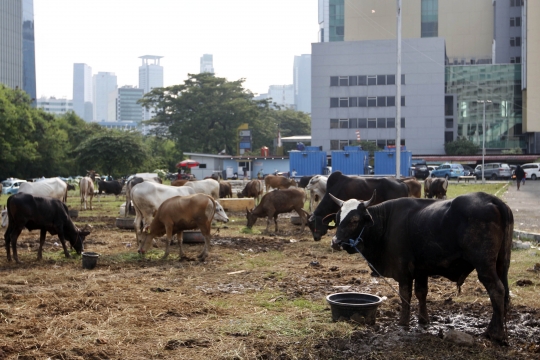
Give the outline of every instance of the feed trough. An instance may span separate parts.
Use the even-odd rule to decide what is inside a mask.
[[[201,232],[200,230],[191,230],[187,231],[183,231],[182,237],[183,241],[183,243],[204,243],[205,241],[204,237]]]
[[[365,324],[371,325],[375,324],[377,309],[382,302],[381,298],[375,295],[363,293],[349,292],[345,293],[335,293],[327,296],[326,299],[331,308],[332,318],[333,321],[349,320],[353,320],[357,322],[362,322],[362,318]]]
[[[134,219],[132,218],[116,218],[116,226],[121,229],[133,229],[135,228],[134,223]]]
[[[83,252],[82,255],[82,264],[83,268],[88,269],[90,270],[95,268],[97,264],[98,259],[100,255],[98,253],[92,252]]]

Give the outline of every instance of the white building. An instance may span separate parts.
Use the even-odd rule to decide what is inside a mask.
[[[117,78],[115,74],[111,72],[97,72],[99,73],[93,76],[93,88],[94,94],[93,98],[94,118],[95,121],[116,121],[116,108],[117,86]]]
[[[268,98],[271,98],[272,103],[283,107],[295,109],[294,85],[270,85],[268,93]]]
[[[74,110],[73,105],[73,101],[64,98],[58,99],[54,97],[42,97],[37,100],[37,108],[43,109],[46,112],[58,115],[62,115],[69,111]]]
[[[203,54],[203,55],[200,59],[200,73],[205,73],[205,72],[214,74],[213,59],[213,55],[211,54]]]
[[[302,55],[294,57],[293,75],[294,95],[294,101],[296,108],[296,110],[311,113],[311,54],[302,54]]]
[[[160,59],[164,57],[161,56],[149,55],[145,55],[138,58],[142,59],[142,64],[139,68],[139,88],[144,90],[144,94],[149,92],[155,88],[159,88],[164,86],[163,73],[163,68],[160,64]],[[152,117],[154,113],[153,109],[146,110],[145,108],[144,113],[144,120],[148,120]]]
[[[89,122],[93,120],[93,104],[92,99],[93,95],[92,86],[92,68],[86,64],[82,63],[74,63],[73,70],[73,109],[78,116]]]

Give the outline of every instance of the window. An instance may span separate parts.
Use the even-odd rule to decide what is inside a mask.
[[[386,85],[386,75],[377,75],[377,85]]]
[[[199,164],[199,166],[197,167],[202,168],[207,168],[207,164]]]
[[[340,76],[339,79],[339,86],[348,86],[349,84],[349,77],[345,76]]]
[[[445,143],[448,143],[453,141],[453,132],[451,131],[445,131]]]
[[[386,97],[382,96],[383,97],[377,97],[377,107],[386,107]]]
[[[339,84],[339,78],[337,76],[333,76],[331,77],[330,78],[330,86],[338,86]]]
[[[339,98],[339,107],[348,107],[348,98]]]
[[[395,146],[395,140],[393,139],[388,139],[387,141],[387,145],[390,146]]]
[[[376,119],[368,119],[368,128],[376,128],[377,123]]]
[[[358,85],[358,77],[356,76],[349,76],[349,86],[354,86]]]
[[[349,120],[349,128],[358,128],[358,119],[354,118],[350,119]]]
[[[331,129],[335,129],[339,127],[339,120],[337,119],[330,119],[330,127]]]
[[[402,74],[401,77],[401,84],[404,85],[405,83],[405,74]]]
[[[453,125],[454,123],[453,118],[446,118],[445,121],[445,128],[449,129],[453,129]]]
[[[348,119],[340,119],[339,122],[339,128],[348,128],[349,124],[349,123]]]
[[[377,83],[377,77],[374,75],[369,75],[371,76],[367,76],[367,79],[368,85],[376,85]]]
[[[363,75],[359,76],[358,77],[358,85],[364,86],[367,85],[367,76]]]
[[[387,75],[386,77],[386,81],[387,85],[395,85],[395,75]]]
[[[349,100],[349,107],[358,107],[358,98],[356,97],[350,97]]]
[[[339,98],[330,98],[330,107],[333,108],[339,107]]]
[[[339,141],[337,140],[331,140],[330,143],[330,149],[333,150],[339,150]]]
[[[395,128],[395,118],[388,118],[386,119],[387,121],[387,128]]]
[[[387,98],[387,106],[395,106],[395,96],[390,96],[388,97]]]
[[[453,116],[454,114],[453,110],[454,108],[454,97],[452,96],[445,96],[445,116]]]
[[[516,18],[512,17],[510,19],[510,27],[514,27],[515,25],[515,19]]]
[[[521,17],[516,17],[515,20],[515,25],[516,27],[520,27],[521,25]]]
[[[377,128],[386,128],[386,118],[378,118],[377,121]]]
[[[365,118],[359,118],[358,121],[358,128],[367,128],[367,119]]]
[[[405,119],[403,116],[401,119],[401,128],[405,128]],[[403,143],[402,145],[404,145]]]
[[[339,140],[339,149],[342,150],[344,149],[344,147],[349,145],[349,141],[347,140]]]
[[[386,145],[386,140],[377,140],[377,142],[376,143],[378,148],[384,149]]]
[[[515,43],[517,47],[521,46],[521,37],[516,37],[515,39]]]
[[[376,97],[368,97],[367,100],[368,107],[376,107],[376,103],[377,99]]]
[[[361,107],[366,107],[367,105],[367,98],[365,97],[359,97],[358,100],[358,106]]]
[[[401,106],[405,106],[405,96],[402,96],[401,99]]]

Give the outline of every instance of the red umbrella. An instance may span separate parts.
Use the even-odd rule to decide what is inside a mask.
[[[175,166],[179,168],[182,167],[192,168],[198,166],[199,166],[199,162],[191,159],[187,159],[180,162]]]

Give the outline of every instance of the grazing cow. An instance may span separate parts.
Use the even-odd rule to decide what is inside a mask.
[[[406,184],[408,186],[409,190],[409,197],[421,198],[422,185],[420,183],[415,177],[405,177],[407,178],[402,178],[397,180],[398,182],[402,182]]]
[[[408,326],[410,315],[410,302],[414,285],[415,294],[419,302],[419,323],[429,323],[426,302],[428,287],[428,277],[434,275],[443,276],[454,282],[460,287],[471,272],[476,269],[478,277],[488,292],[494,312],[485,334],[491,339],[502,342],[506,342],[505,319],[510,304],[508,280],[514,221],[511,209],[497,197],[481,192],[459,196],[451,200],[435,201],[408,198],[392,200],[370,207],[375,196],[366,202],[353,199],[346,201],[333,198],[340,209],[337,215],[339,225],[331,244],[334,249],[344,249],[351,253],[361,252],[370,265],[383,276],[392,278],[399,283],[399,292],[402,300],[399,324]]]
[[[314,175],[310,180],[308,184],[305,188],[309,190],[310,198],[309,210],[312,211],[314,208],[314,204],[319,202],[322,199],[326,192],[327,183],[328,177],[321,175]]]
[[[424,197],[429,198],[446,199],[446,195],[448,186],[448,180],[444,178],[435,178],[427,177],[424,183]]]
[[[145,181],[153,182],[158,184],[162,184],[162,180],[158,177],[149,176],[143,177],[135,176],[126,183],[126,200],[125,207],[129,210],[124,212],[124,217],[127,217],[128,214],[132,214],[134,210],[132,209],[131,192],[134,186],[141,183]]]
[[[76,190],[76,186],[73,184],[67,184],[67,191],[74,190]]]
[[[202,261],[207,257],[210,244],[211,234],[210,235],[212,219],[226,223],[229,220],[221,205],[211,197],[205,194],[195,194],[188,196],[176,196],[166,200],[160,206],[152,222],[144,228],[143,237],[139,249],[139,253],[143,255],[147,252],[152,244],[153,239],[160,236],[167,235],[166,249],[162,259],[168,258],[169,252],[169,246],[173,235],[177,234],[180,254],[180,259],[186,258],[182,248],[182,232],[185,230],[200,229],[201,232],[205,239],[205,245],[203,251],[198,255],[198,259]]]
[[[185,196],[195,194],[195,191],[189,187],[174,187],[155,183],[149,181],[145,181],[133,187],[131,191],[131,200],[135,209],[136,214],[134,222],[136,233],[137,242],[139,245],[141,238],[141,232],[145,225],[149,225],[151,222],[155,212],[164,201],[175,196]]]
[[[306,188],[310,181],[313,176],[313,175],[311,176],[303,176],[299,179],[298,183],[298,187],[302,188]]]
[[[41,197],[49,197],[57,199],[65,203],[67,199],[67,184],[59,178],[48,178],[50,179],[45,179],[38,182],[25,182],[20,185],[18,192],[22,192],[28,194]]]
[[[303,208],[306,198],[306,194],[303,189],[295,188],[292,189],[283,189],[270,192],[264,195],[260,203],[251,211],[246,208],[247,227],[252,228],[258,217],[267,217],[267,223],[266,232],[269,232],[270,220],[273,217],[275,225],[275,232],[278,232],[277,218],[280,213],[288,213],[294,210],[300,216],[302,223],[302,227],[300,233],[304,231],[308,213]]]
[[[59,200],[52,198],[35,196],[25,193],[18,193],[7,199],[7,212],[9,220],[9,224],[5,234],[5,244],[8,261],[11,261],[10,244],[13,252],[13,257],[17,263],[20,263],[17,253],[17,240],[22,230],[26,228],[31,231],[38,229],[41,231],[40,236],[40,244],[37,257],[38,261],[42,259],[42,250],[47,231],[52,235],[58,235],[63,247],[65,257],[70,257],[65,241],[66,238],[79,255],[82,251],[84,238],[91,232],[85,230],[81,231],[72,222],[69,215],[67,206]]]
[[[119,180],[105,181],[98,178],[97,180],[98,190],[98,199],[99,201],[102,193],[103,192],[106,194],[113,194],[115,195],[117,200],[121,192],[123,187],[123,182],[117,181]]]
[[[264,189],[262,182],[263,181],[255,180],[250,180],[246,185],[242,191],[237,193],[237,197],[240,198],[248,197],[249,198],[254,198],[256,202],[256,204],[259,204],[263,195]]]
[[[327,233],[329,227],[328,223],[334,219],[333,215],[340,209],[328,194],[331,194],[343,200],[354,199],[366,200],[370,198],[374,190],[377,190],[377,196],[374,201],[374,205],[391,199],[409,196],[409,188],[405,183],[396,181],[394,178],[371,178],[349,177],[337,171],[329,176],[327,183],[327,192],[309,219],[308,224],[313,235],[314,241],[319,241],[323,235]]]
[[[81,201],[81,212],[83,209],[83,203],[84,205],[84,209],[86,210],[87,209],[88,199],[89,201],[89,207],[91,211],[92,209],[92,201],[94,194],[94,183],[90,177],[86,176],[86,177],[80,179],[79,186],[80,195]]]
[[[185,187],[190,187],[194,189],[195,193],[199,193],[206,194],[212,196],[215,200],[219,200],[219,188],[220,190],[219,182],[213,179],[204,179],[206,180],[190,181],[183,185]]]
[[[297,187],[296,181],[293,179],[289,179],[283,176],[273,175],[267,175],[264,179],[265,182],[266,192],[268,192],[270,188],[279,189],[287,189],[292,186]]]
[[[219,182],[219,198],[232,198],[233,196],[231,183],[221,180]]]

